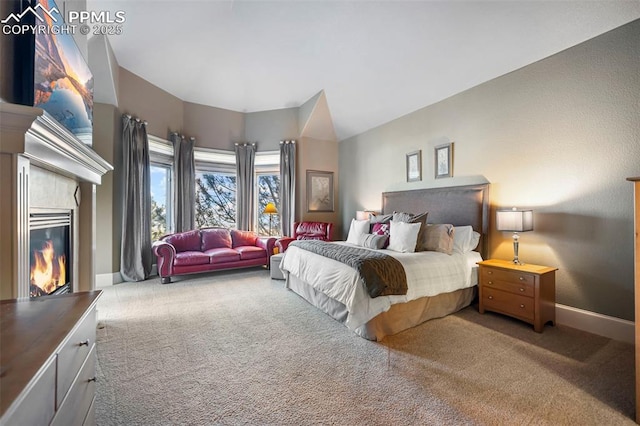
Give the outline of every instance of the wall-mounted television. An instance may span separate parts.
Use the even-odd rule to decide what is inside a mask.
[[[19,103],[41,108],[85,144],[92,145],[93,116],[93,76],[71,33],[79,28],[66,25],[61,11],[54,0],[21,0],[19,17],[21,25],[25,23],[41,29],[25,32],[18,37],[17,50],[16,90]]]

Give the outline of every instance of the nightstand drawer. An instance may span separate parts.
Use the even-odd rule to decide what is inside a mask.
[[[503,291],[485,287],[483,290],[483,299],[482,301],[485,309],[491,310],[514,316],[532,321],[534,320],[534,299],[530,297],[516,295]]]
[[[483,267],[482,270],[482,277],[488,280],[497,281],[504,281],[514,283],[527,284],[533,286],[535,282],[535,275],[521,272],[519,271],[510,271],[494,268]]]
[[[535,291],[535,286],[526,282],[520,283],[503,281],[492,277],[488,278],[484,275],[482,278],[482,285],[486,287],[490,287],[511,293],[525,296],[530,297],[534,297]]]

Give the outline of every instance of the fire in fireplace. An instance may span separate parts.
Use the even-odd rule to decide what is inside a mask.
[[[71,226],[70,213],[60,215],[44,214],[31,214],[30,226],[30,298],[38,297],[53,294],[60,294],[70,292],[70,267],[71,255],[70,251],[71,233]]]

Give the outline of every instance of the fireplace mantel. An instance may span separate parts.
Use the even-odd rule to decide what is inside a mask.
[[[94,151],[78,140],[75,136],[53,119],[43,109],[7,103],[0,103],[0,130],[2,137],[1,153],[12,154],[22,154],[33,162],[43,167],[64,175],[95,184],[101,184],[101,176],[114,168],[103,159]]]
[[[95,204],[95,185],[100,185],[104,174],[114,169],[111,165],[40,108],[0,102],[0,199],[2,203],[0,210],[0,299],[7,299],[28,297],[29,279],[29,216],[34,207],[57,207],[51,204],[61,203],[73,212],[73,267],[72,275],[74,291],[94,290],[95,285],[94,262],[96,241]]]

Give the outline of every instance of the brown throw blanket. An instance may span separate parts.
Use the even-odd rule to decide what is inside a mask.
[[[356,247],[316,240],[298,240],[290,244],[300,248],[341,262],[357,270],[360,275],[371,298],[387,295],[405,295],[407,291],[407,280],[404,268],[398,260],[386,254]]]

